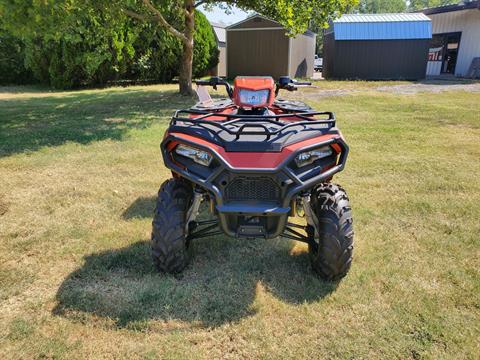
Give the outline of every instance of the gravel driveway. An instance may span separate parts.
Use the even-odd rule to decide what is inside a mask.
[[[375,90],[384,92],[385,91],[400,94],[413,94],[421,92],[428,92],[437,93],[447,91],[459,91],[476,92],[480,92],[480,83],[463,83],[461,84],[457,83],[439,82],[431,81],[433,82],[426,81],[428,82],[388,86],[383,86],[375,88]]]

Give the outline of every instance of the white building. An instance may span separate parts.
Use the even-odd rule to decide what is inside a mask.
[[[451,74],[460,77],[468,77],[472,76],[471,71],[473,68],[472,62],[474,58],[480,58],[480,0],[473,1],[464,1],[457,4],[422,10],[432,21],[432,41],[430,46],[429,59],[427,67],[427,75],[432,76],[436,76],[444,74]]]

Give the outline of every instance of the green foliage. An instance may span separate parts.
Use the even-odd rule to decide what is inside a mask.
[[[279,22],[288,29],[291,36],[305,32],[310,24],[313,22],[317,24],[321,27],[326,27],[328,19],[342,14],[348,12],[357,5],[359,0],[325,0],[321,1],[315,0],[231,0],[222,2],[216,1],[206,1],[210,4],[223,3],[223,7],[228,10],[232,4],[246,11],[252,10],[263,15],[271,18]]]
[[[137,30],[132,24],[132,20],[124,16],[119,16],[102,7],[84,8],[82,1],[64,0],[59,1],[47,0],[43,1],[9,0],[0,5],[0,14],[7,13],[11,16],[4,17],[5,26],[11,34],[18,37],[25,45],[25,64],[32,72],[35,78],[42,83],[58,88],[69,88],[84,85],[103,84],[108,80],[118,78],[125,70],[125,63],[134,56],[133,43],[137,34]]]
[[[200,77],[206,75],[207,71],[215,67],[218,63],[219,52],[213,30],[205,15],[198,11],[195,11],[195,30],[194,39],[193,62],[193,77]]]
[[[136,54],[130,78],[145,80],[157,80],[163,82],[168,82],[178,75],[179,69],[179,59],[181,55],[182,48],[181,41],[167,31],[153,23],[144,23],[139,37],[134,45]],[[198,11],[195,11],[195,23],[193,69],[193,77],[201,77],[206,75],[208,71],[217,65],[218,61],[218,49],[213,31],[205,15]]]
[[[360,0],[357,10],[361,13],[397,13],[406,11],[407,6],[406,2],[403,0]]]
[[[140,79],[158,81],[169,81],[178,74],[182,48],[181,40],[152,18],[153,12],[146,7],[142,0],[1,0],[0,5],[0,17],[5,23],[5,29],[24,46],[24,63],[38,81],[60,88],[68,88],[86,85],[104,84],[110,80],[129,79]],[[278,21],[287,28],[292,36],[305,31],[312,20],[322,28],[330,17],[351,10],[359,0],[327,0],[323,1],[309,0],[229,0],[225,1],[206,1],[207,6],[222,3],[227,10],[233,4],[245,10],[252,10]],[[218,63],[218,51],[212,29],[203,15],[196,10],[192,72],[194,77],[202,76]],[[151,0],[153,5],[171,26],[181,32],[187,31],[183,14],[190,1],[168,0]],[[133,11],[143,16],[143,21],[127,17],[125,10]]]
[[[168,82],[178,75],[178,66],[181,53],[181,41],[156,24],[149,22],[141,23],[128,17],[119,10],[89,0],[33,1],[16,0],[0,4],[0,13],[11,13],[11,17],[6,20],[6,30],[0,33],[0,48],[8,58],[0,58],[0,83],[24,82],[18,73],[32,74],[38,82],[58,88],[71,88],[88,85],[102,85],[113,80],[147,80],[161,82]],[[206,18],[202,13],[196,12],[196,27],[193,70],[195,76],[202,76],[218,62],[218,52],[213,31]],[[172,12],[168,20],[178,22],[176,14]],[[27,77],[27,82],[33,80]],[[12,67],[18,70],[12,71]]]
[[[145,80],[149,81],[155,79],[161,82],[170,82],[177,73],[176,68],[181,51],[181,44],[179,40],[161,28],[152,23],[147,23],[142,26],[143,29],[134,45],[136,55],[131,68],[131,73],[127,76],[132,79]]]
[[[33,80],[32,73],[24,66],[25,52],[25,47],[22,41],[0,27],[0,84],[18,84],[31,83]]]
[[[410,0],[409,3],[409,9],[412,10],[419,10],[427,8],[442,6],[452,4],[458,3],[460,1],[456,0]]]
[[[305,32],[308,28],[319,35],[316,40],[316,53],[321,55],[323,50],[323,37],[321,34],[324,28],[328,27],[328,20],[339,16],[344,13],[352,11],[358,4],[359,0],[327,0],[323,1],[311,0],[268,0],[264,1],[248,0],[243,0],[237,1],[233,0],[224,2],[212,1],[207,1],[207,4],[217,4],[228,13],[232,5],[234,5],[246,11],[251,10],[280,22],[289,31],[289,35],[293,36],[297,34]]]

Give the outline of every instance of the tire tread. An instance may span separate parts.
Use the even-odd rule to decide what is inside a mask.
[[[309,246],[310,257],[312,266],[315,272],[319,274],[322,279],[329,281],[337,281],[344,277],[350,269],[353,257],[353,239],[354,235],[353,228],[352,211],[349,203],[349,199],[344,189],[339,185],[328,183],[318,185],[312,195],[312,209],[319,223],[319,230],[320,243],[318,247]]]
[[[162,184],[158,193],[152,226],[152,255],[155,267],[161,272],[174,273],[179,273],[188,265],[190,258],[189,247],[186,238],[185,228],[186,214],[190,204],[192,191],[191,187],[185,180],[173,178],[166,181]]]

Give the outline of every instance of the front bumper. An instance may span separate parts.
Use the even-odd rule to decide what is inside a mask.
[[[272,167],[258,167],[258,159],[250,155],[259,154],[245,152],[241,154],[247,158],[251,165],[246,167],[244,161],[241,167],[230,164],[227,154],[217,146],[196,138],[180,133],[168,133],[161,144],[162,155],[165,165],[175,173],[187,179],[201,187],[210,193],[215,202],[215,209],[218,215],[220,226],[227,235],[235,237],[240,236],[274,238],[280,236],[284,231],[291,209],[291,202],[297,194],[309,190],[316,185],[329,179],[335,174],[344,169],[349,149],[339,132],[333,136],[320,136],[317,141],[310,141],[304,146],[297,144],[288,151],[283,159]],[[340,150],[337,154],[305,169],[297,169],[294,160],[299,153],[321,147],[326,145],[332,145]],[[176,159],[172,151],[178,144],[186,144],[208,152],[213,156],[214,160],[209,168],[196,164],[192,161]]]

